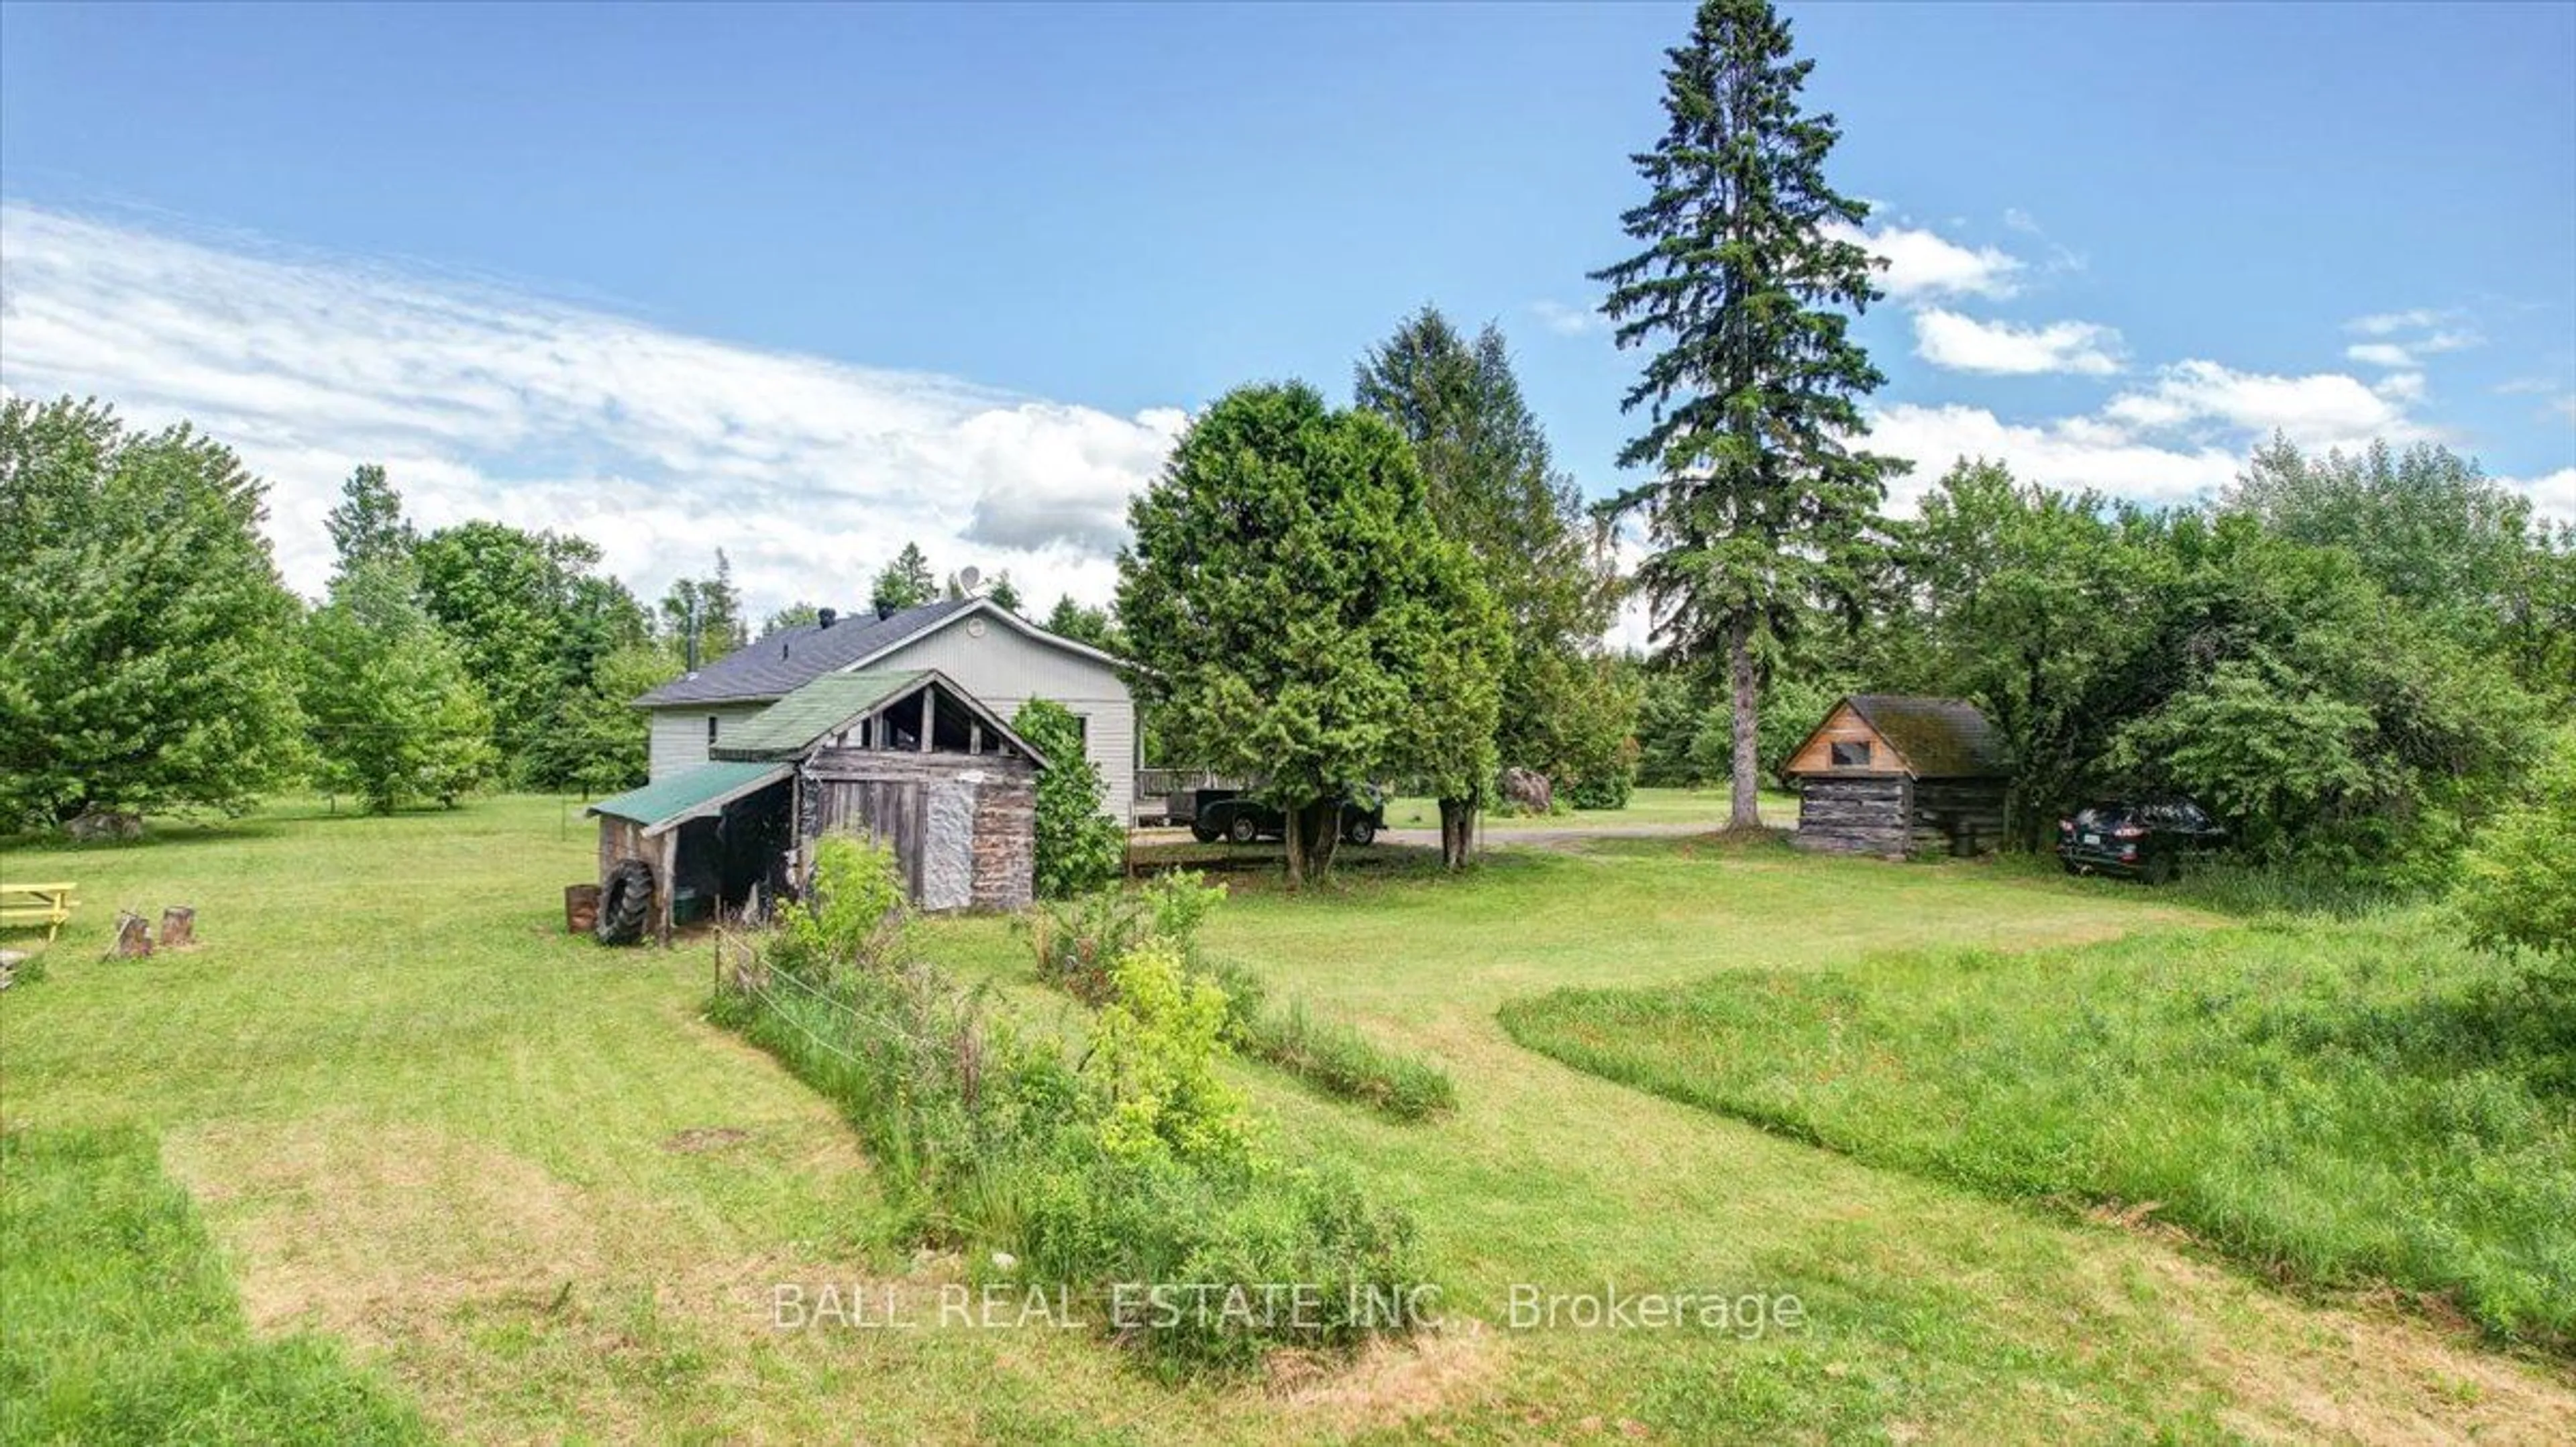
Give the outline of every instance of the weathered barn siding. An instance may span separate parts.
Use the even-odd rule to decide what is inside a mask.
[[[1798,848],[1822,852],[1871,854],[1891,858],[1905,857],[1911,842],[1914,781],[1900,775],[1826,775],[1805,779],[1801,792],[1799,823],[1792,842]]]
[[[766,710],[769,701],[745,703],[699,704],[651,711],[647,779],[658,780],[708,761],[707,719],[717,718],[719,740],[734,726]]]
[[[800,772],[798,837],[806,841],[835,830],[863,834],[886,845],[898,859],[908,894],[926,911],[1020,908],[1033,897],[1034,766],[1019,758],[828,748],[813,755]]]
[[[601,815],[598,852],[598,878],[605,882],[618,865],[629,860],[640,860],[659,869],[658,849],[643,837],[643,825],[622,819]]]
[[[1105,783],[1102,811],[1122,824],[1131,823],[1135,808],[1135,777],[1138,761],[1134,706],[1114,667],[1032,636],[1001,620],[970,617],[907,642],[868,666],[872,669],[937,668],[1007,721],[1032,697],[1048,698],[1085,721],[1085,753]]]

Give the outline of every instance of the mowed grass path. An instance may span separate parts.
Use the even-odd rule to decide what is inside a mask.
[[[1671,1439],[2089,1440],[2150,1434],[2548,1437],[2576,1415],[2568,1385],[2404,1316],[2307,1307],[2139,1234],[2062,1222],[1815,1150],[1579,1073],[1512,1045],[1494,1018],[1503,1001],[1565,986],[1673,983],[1736,967],[1811,968],[1882,947],[1934,941],[2022,949],[2189,922],[2134,892],[1966,867],[1907,868],[1658,844],[1503,858],[1464,881],[1370,880],[1328,898],[1286,899],[1248,888],[1210,925],[1209,944],[1388,1042],[1438,1058],[1459,1080],[1459,1113],[1434,1125],[1397,1126],[1249,1066],[1240,1075],[1279,1119],[1279,1149],[1337,1151],[1420,1216],[1454,1317],[1438,1338],[1303,1382],[1162,1387],[1085,1332],[771,1330],[774,1283],[864,1283],[922,1292],[957,1270],[890,1247],[865,1163],[826,1107],[771,1063],[698,1020],[710,966],[704,951],[606,952],[561,934],[559,886],[590,873],[592,834],[551,800],[504,800],[397,820],[276,818],[121,850],[11,854],[0,872],[81,880],[85,915],[50,955],[51,979],[0,997],[0,1117],[10,1129],[132,1123],[153,1134],[229,1258],[254,1330],[334,1333],[452,1436],[498,1440],[1554,1440],[1596,1429]],[[1795,1291],[1813,1327],[1749,1343],[1694,1331],[1510,1331],[1500,1320],[1513,1285],[1592,1290]],[[1050,1022],[1068,1023],[1065,1004],[1033,986],[1005,921],[940,924],[935,951]],[[116,905],[197,904],[203,948],[145,962],[95,962]]]

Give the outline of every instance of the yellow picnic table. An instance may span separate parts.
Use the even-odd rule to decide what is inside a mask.
[[[52,942],[60,926],[68,921],[76,904],[76,885],[67,882],[34,884],[18,883],[0,884],[0,926],[45,926],[48,945]]]

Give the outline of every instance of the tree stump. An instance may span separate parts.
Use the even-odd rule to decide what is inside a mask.
[[[112,958],[144,958],[151,956],[154,947],[148,920],[144,916],[128,911],[122,911],[119,916],[115,938],[107,954]]]
[[[160,949],[173,949],[191,947],[196,943],[193,933],[194,908],[185,906],[166,906],[161,922]]]

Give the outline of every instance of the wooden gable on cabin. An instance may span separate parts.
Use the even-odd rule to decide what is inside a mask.
[[[1784,771],[1800,788],[1800,821],[1793,843],[1814,850],[1900,857],[1924,853],[1977,854],[2001,843],[2009,778],[1999,737],[1974,706],[1958,700],[1895,695],[1851,695],[1836,704],[1791,757]]]
[[[1792,757],[1783,772],[1793,777],[1815,774],[1906,774],[1911,772],[1900,751],[1877,731],[1847,699],[1837,704]]]

